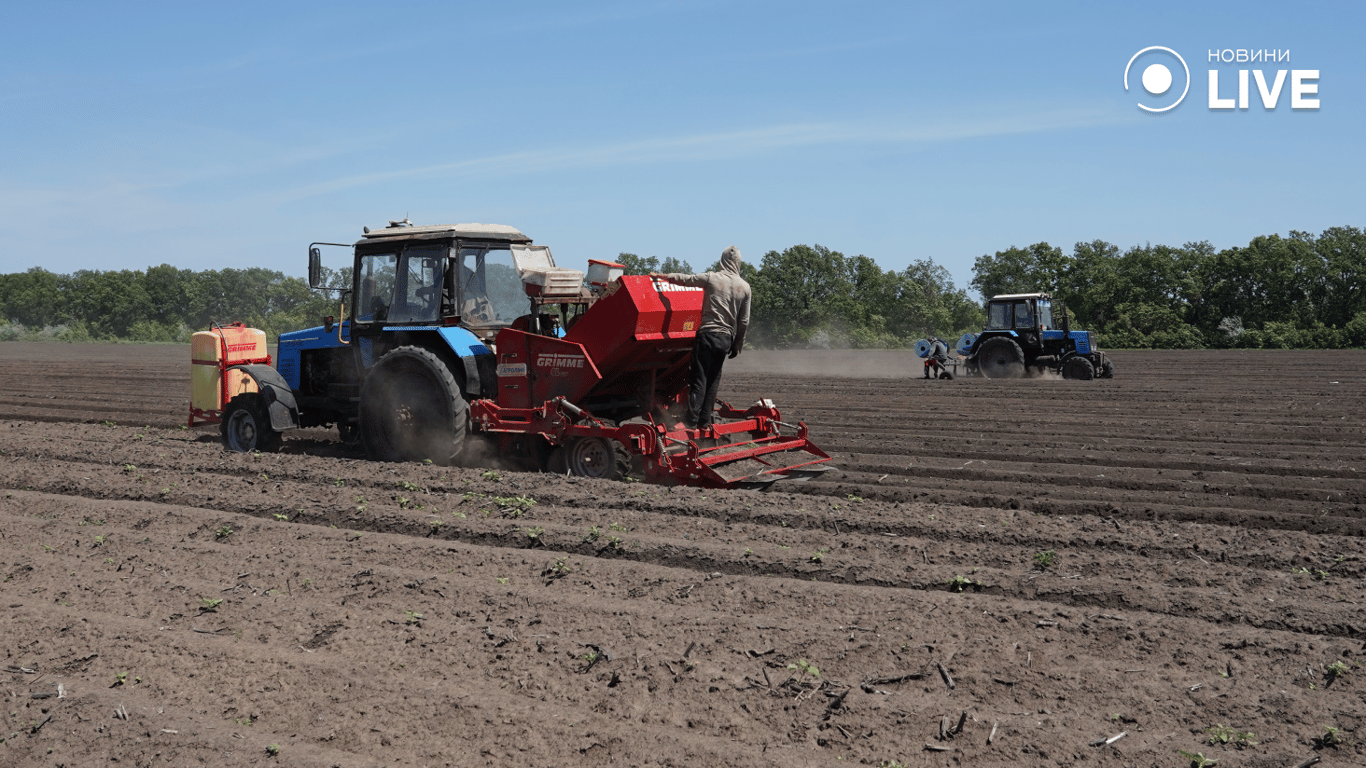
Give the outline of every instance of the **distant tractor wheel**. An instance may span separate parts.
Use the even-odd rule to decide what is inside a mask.
[[[1025,372],[1024,355],[1019,345],[1011,339],[1002,336],[989,339],[982,343],[977,355],[978,368],[987,379],[1012,379],[1021,378]]]
[[[233,452],[272,451],[277,447],[281,439],[281,434],[273,429],[270,422],[268,406],[263,396],[258,392],[235,395],[224,410],[220,431],[225,447]]]
[[[598,478],[612,480],[622,480],[629,474],[631,467],[631,455],[619,442],[607,438],[593,437],[584,437],[573,441],[565,451],[564,458],[569,474],[577,476]]]
[[[1101,378],[1110,379],[1114,377],[1115,368],[1114,363],[1107,358],[1103,364],[1101,372]]]
[[[468,406],[453,375],[440,358],[422,347],[407,346],[394,349],[375,363],[362,386],[359,413],[359,431],[367,452],[374,460],[401,462],[429,460],[440,465],[450,465],[460,452],[468,429]]]
[[[1067,359],[1062,366],[1062,375],[1064,379],[1073,380],[1092,380],[1095,375],[1095,370],[1093,364],[1086,358],[1078,356]]]
[[[948,370],[945,369],[940,371],[938,378],[942,380],[953,380],[955,375]]]

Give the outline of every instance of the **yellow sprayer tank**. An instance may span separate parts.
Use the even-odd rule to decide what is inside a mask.
[[[268,357],[265,332],[236,323],[206,331],[194,333],[192,339],[192,408],[204,411],[220,411],[237,394],[257,391],[255,380],[239,371],[222,371],[222,366],[243,363]],[[227,384],[225,397],[221,375],[226,375]]]

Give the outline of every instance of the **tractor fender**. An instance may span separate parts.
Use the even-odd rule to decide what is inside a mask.
[[[297,403],[293,392],[281,374],[270,365],[231,365],[228,370],[239,370],[251,377],[256,384],[258,390],[267,403],[272,428],[278,432],[299,427],[299,415]]]
[[[440,327],[438,333],[442,339],[461,361],[464,368],[464,385],[466,394],[473,398],[496,397],[496,388],[485,394],[482,379],[478,364],[480,356],[487,356],[491,359],[493,353],[473,333],[466,329],[458,327]]]

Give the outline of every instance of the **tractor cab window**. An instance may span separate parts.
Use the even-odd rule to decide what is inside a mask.
[[[1008,303],[991,303],[988,308],[989,312],[987,327],[988,330],[999,330],[1008,329],[1012,328],[1011,317],[1012,305]]]
[[[458,313],[466,324],[478,326],[508,325],[528,311],[528,300],[509,249],[505,247],[485,248],[484,247],[462,247],[458,259]]]
[[[431,322],[438,319],[442,271],[446,249],[439,247],[408,248],[401,255],[392,253],[365,255],[360,258],[355,314],[357,322],[379,322],[394,323]]]
[[[1044,328],[1053,328],[1053,320],[1051,314],[1051,306],[1050,302],[1044,300],[1040,300],[1037,307],[1039,324]]]
[[[1018,329],[1030,328],[1034,328],[1033,314],[1030,302],[1017,302],[1014,307],[1014,327]]]
[[[358,282],[355,314],[357,322],[374,322],[387,320],[392,306],[397,282],[398,254],[376,254],[361,257],[357,278]]]
[[[431,322],[438,319],[442,271],[446,248],[439,246],[425,246],[405,249],[401,261],[402,266],[395,292],[395,301],[388,314],[388,322]]]

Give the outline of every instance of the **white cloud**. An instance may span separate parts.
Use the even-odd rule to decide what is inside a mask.
[[[275,203],[295,200],[402,179],[447,179],[541,173],[568,169],[678,162],[695,162],[761,155],[796,147],[848,144],[913,144],[992,136],[1090,128],[1133,121],[1132,115],[1117,116],[1112,109],[1065,109],[1031,114],[1012,114],[908,126],[861,123],[799,123],[740,131],[642,139],[609,145],[555,148],[511,153],[397,170],[353,175],[287,190],[272,198]]]

